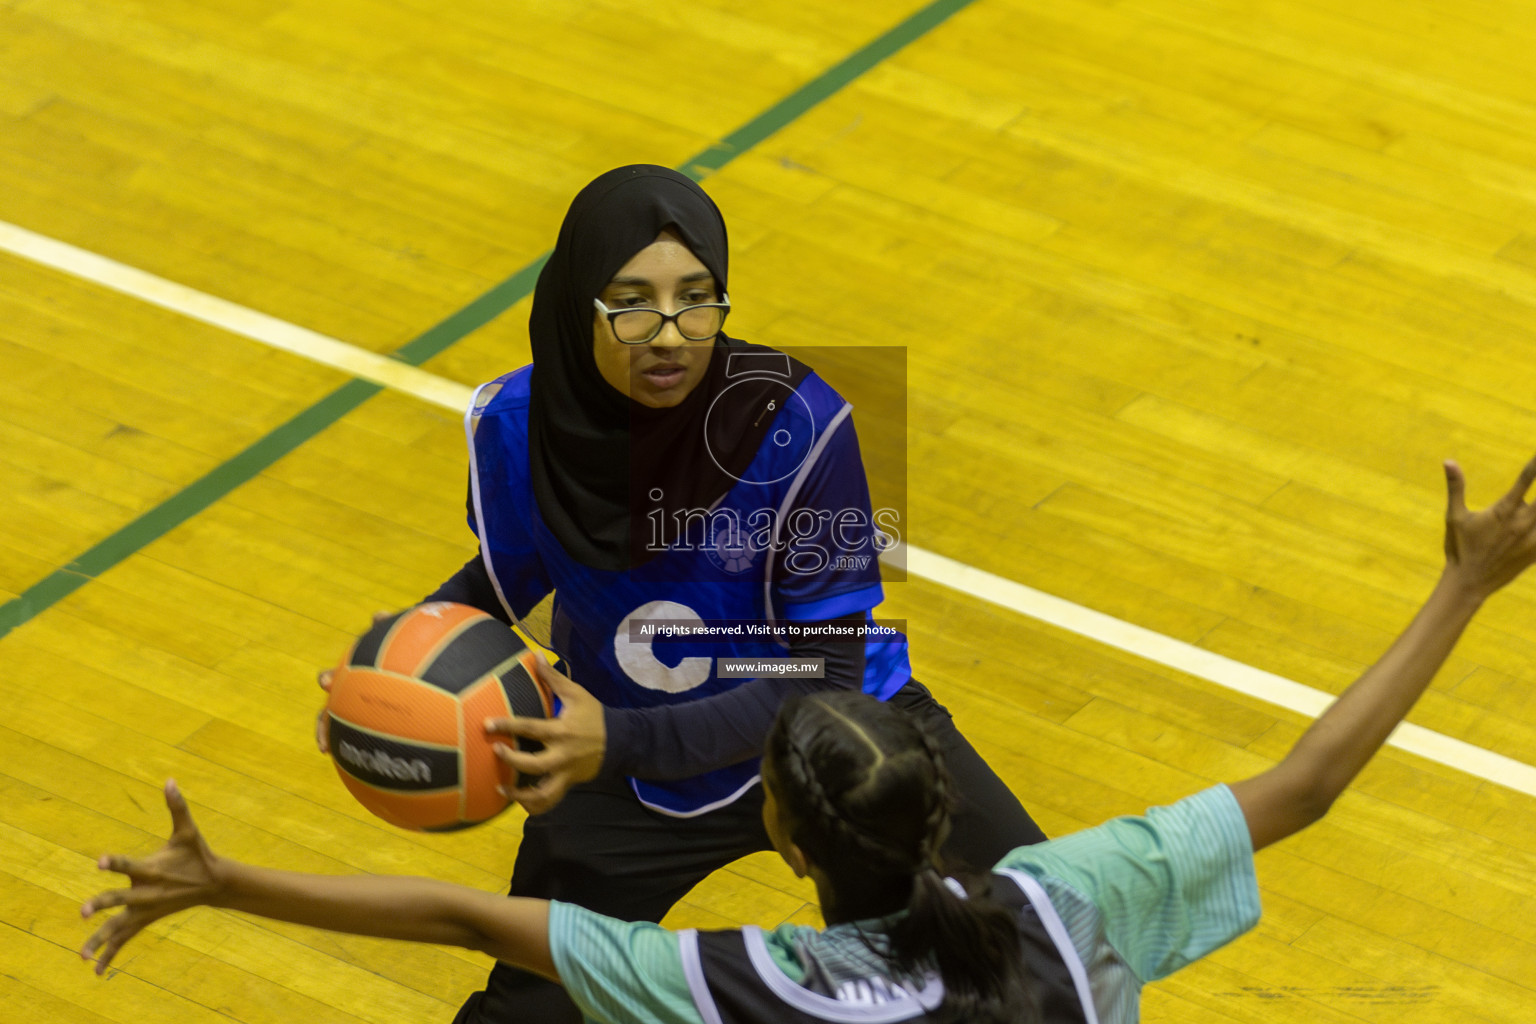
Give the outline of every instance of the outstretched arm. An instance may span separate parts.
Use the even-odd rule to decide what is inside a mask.
[[[1483,601],[1516,577],[1536,559],[1536,506],[1524,501],[1536,477],[1535,458],[1526,465],[1511,490],[1489,508],[1473,514],[1464,505],[1465,478],[1456,462],[1445,463],[1448,495],[1445,540],[1446,565],[1433,591],[1408,627],[1377,661],[1307,730],[1284,760],[1264,773],[1230,786],[1245,814],[1255,851],[1318,821],[1398,725],[1434,677]]]
[[[169,781],[165,793],[173,824],[172,837],[162,849],[143,860],[104,854],[98,866],[127,875],[132,887],[100,893],[82,905],[82,916],[89,917],[99,910],[121,906],[127,910],[102,924],[85,943],[80,955],[97,961],[97,974],[103,973],[121,947],[147,925],[170,914],[199,905],[215,906],[330,930],[475,949],[558,981],[548,939],[548,901],[503,897],[439,881],[395,876],[326,876],[265,869],[217,857],[203,839],[178,788]]]

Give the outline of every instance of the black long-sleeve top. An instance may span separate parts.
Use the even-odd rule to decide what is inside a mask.
[[[725,692],[689,702],[646,708],[604,708],[607,739],[602,774],[658,780],[686,778],[760,755],[777,710],[788,696],[832,689],[859,689],[865,672],[864,642],[833,639],[830,630],[823,637],[790,642],[789,653],[794,658],[824,658],[824,678],[759,678]],[[456,602],[476,607],[511,625],[479,554],[424,600]],[[864,612],[829,620],[836,625],[858,626],[866,620]]]

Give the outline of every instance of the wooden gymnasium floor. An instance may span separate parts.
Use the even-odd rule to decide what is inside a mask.
[[[525,302],[485,326],[456,314],[509,278],[488,308],[517,299],[576,188],[609,165],[640,160],[698,169],[733,227],[735,331],[765,343],[906,347],[909,540],[931,552],[1322,691],[1338,692],[1405,622],[1436,574],[1443,456],[1464,461],[1477,503],[1495,496],[1536,444],[1536,88],[1529,72],[1536,16],[1517,0],[1058,0],[629,3],[616,0],[343,0],[317,5],[271,0],[0,0],[0,214],[11,251],[37,233],[371,353],[407,352],[432,377],[466,386],[526,361]],[[176,775],[217,848],[297,869],[419,872],[496,890],[512,865],[519,819],[435,839],[391,832],[356,807],[311,745],[315,668],[332,660],[373,611],[415,600],[468,555],[458,415],[409,389],[348,384],[351,375],[6,251],[0,253],[0,684],[0,1020],[84,1023],[446,1021],[487,965],[468,953],[338,938],[202,910],[153,930],[100,982],[73,958],[100,850],[149,851],[166,828],[157,787]],[[1147,992],[1146,1019],[1165,1023],[1536,1020],[1536,798],[1508,787],[1520,765],[1464,771],[1393,751],[1380,759],[1327,822],[1259,858],[1266,916],[1254,934]],[[891,588],[885,614],[909,620],[916,666],[1052,834],[1263,769],[1299,732],[1302,716],[916,576]],[[1536,582],[1526,581],[1487,609],[1413,721],[1526,765],[1536,759]],[[806,890],[763,856],[711,879],[671,919],[679,925],[816,919]]]

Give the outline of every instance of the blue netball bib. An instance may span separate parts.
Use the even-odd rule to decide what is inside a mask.
[[[880,542],[850,420],[851,406],[813,374],[785,402],[753,461],[715,506],[645,523],[660,553],[645,564],[619,573],[595,570],[570,559],[542,519],[529,479],[527,421],[531,366],[481,387],[465,420],[471,453],[471,520],[497,594],[515,622],[553,591],[555,604],[547,642],[570,666],[570,676],[610,707],[646,708],[697,700],[733,688],[746,680],[721,677],[721,658],[782,659],[788,654],[781,627],[787,623],[824,621],[871,610],[882,600],[878,563]],[[689,817],[732,802],[758,779],[755,759],[681,781],[631,780],[641,801],[664,813]],[[904,635],[893,633],[866,640],[865,691],[885,699],[911,677]],[[700,629],[657,630],[657,623],[696,624]]]

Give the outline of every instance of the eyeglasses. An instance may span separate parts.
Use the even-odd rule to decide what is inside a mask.
[[[673,322],[684,339],[692,341],[712,340],[720,331],[730,307],[729,296],[722,296],[722,302],[689,305],[669,315],[652,308],[634,308],[610,309],[599,299],[594,299],[595,308],[607,318],[617,339],[623,344],[634,345],[648,343],[658,336],[667,322]]]

